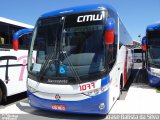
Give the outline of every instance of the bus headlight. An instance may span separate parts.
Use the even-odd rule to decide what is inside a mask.
[[[104,92],[105,90],[106,92],[109,88],[109,84],[105,86],[97,89],[92,90],[88,92],[82,93],[83,94],[87,96],[95,96]]]
[[[27,86],[27,90],[30,92],[36,92],[37,90],[30,86]]]
[[[160,78],[160,74],[153,71],[150,71],[151,76],[152,75]]]

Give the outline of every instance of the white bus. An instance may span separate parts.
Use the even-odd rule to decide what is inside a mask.
[[[8,96],[9,96],[26,91],[26,87],[27,71],[26,67],[27,61],[28,51],[28,47],[26,43],[27,40],[25,39],[29,39],[29,35],[21,37],[19,41],[19,51],[17,51],[17,52],[13,50],[12,41],[14,32],[20,29],[27,28],[33,28],[33,26],[16,21],[0,17],[0,102],[1,104],[2,100],[6,101]]]
[[[130,43],[132,43],[132,39],[120,19],[115,9],[105,4],[103,5],[91,5],[68,8],[50,12],[43,15],[39,18],[34,29],[29,53],[28,66],[28,72],[27,89],[30,106],[40,109],[62,112],[92,114],[107,114],[109,111],[120,95],[120,91],[125,85],[130,75],[133,64],[132,61],[132,53],[129,47]],[[36,55],[36,62],[33,64],[32,58]]]
[[[142,49],[140,48],[134,48],[133,51],[133,58],[134,62],[140,63],[141,61],[142,63]],[[144,59],[144,58],[143,57],[143,59]]]

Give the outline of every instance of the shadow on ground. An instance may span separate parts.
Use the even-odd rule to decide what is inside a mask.
[[[22,102],[27,104],[26,105],[25,107],[25,105],[20,103],[20,102],[15,105],[22,111],[30,115],[27,116],[32,116],[36,118],[36,119],[40,117],[42,119],[51,120],[49,119],[55,120],[59,119],[72,120],[102,120],[106,118],[106,115],[96,115],[80,114],[64,113],[57,112],[51,111],[40,110],[30,107],[32,106],[27,105],[28,104],[28,100],[26,100]]]
[[[27,98],[27,92],[23,92],[21,93],[7,97],[7,102],[2,102],[1,106],[5,107],[16,102],[21,100]]]

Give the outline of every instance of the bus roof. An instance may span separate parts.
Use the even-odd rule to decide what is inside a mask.
[[[82,12],[96,10],[103,10],[109,8],[116,12],[117,13],[115,9],[109,5],[107,4],[93,4],[91,5],[78,6],[74,7],[66,8],[62,9],[49,12],[42,15],[41,18],[46,17],[47,17],[63,14],[68,14]]]
[[[147,26],[147,31],[160,30],[160,23],[156,23],[152,24]]]
[[[33,28],[34,26],[20,22],[13,20],[2,17],[0,17],[0,22],[7,23],[9,24],[18,26],[28,28]]]

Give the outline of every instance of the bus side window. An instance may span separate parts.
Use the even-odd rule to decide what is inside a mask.
[[[108,58],[109,56],[109,64],[113,64],[115,61],[114,46],[112,45],[110,45],[108,50],[109,52],[108,56],[109,54]]]
[[[3,47],[8,47],[6,46],[4,45],[9,45],[9,35],[8,28],[8,24],[0,22],[0,46]]]
[[[115,35],[114,36],[114,43],[111,45],[109,45],[108,53],[108,57],[110,58],[108,58],[109,62],[109,69],[111,70],[115,62],[117,57],[117,53],[118,39],[118,26],[117,28],[118,25],[115,25],[114,30]],[[113,9],[108,9],[110,14],[109,14],[111,18],[114,18],[115,22],[115,24],[119,23],[118,22],[117,13],[112,10]]]
[[[108,46],[108,55],[109,59],[108,57],[109,63],[109,65],[112,70],[112,68],[116,60],[117,54],[117,35],[115,35],[115,39],[113,44]]]
[[[22,29],[22,27],[16,26],[9,24],[0,22],[0,47],[10,49],[12,49],[12,45],[13,35],[15,32],[16,31],[20,29]]]
[[[0,44],[3,44],[1,45],[5,44],[5,39],[4,38],[0,36]]]

